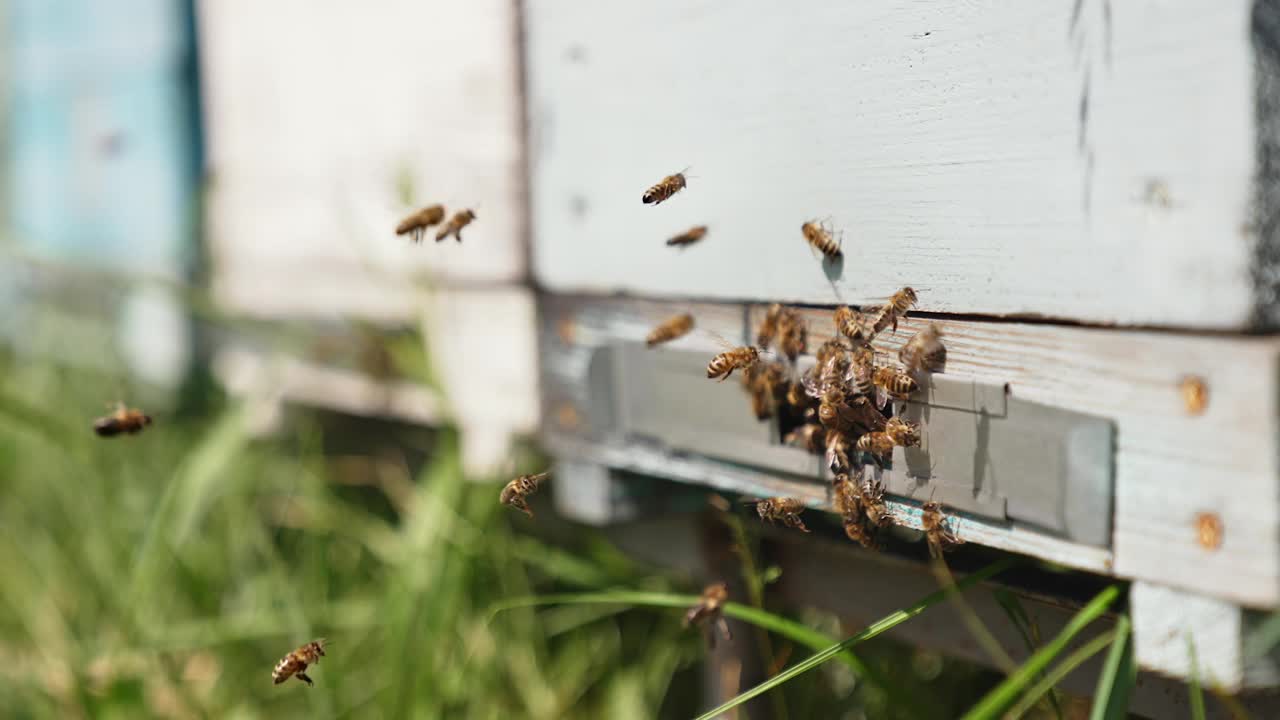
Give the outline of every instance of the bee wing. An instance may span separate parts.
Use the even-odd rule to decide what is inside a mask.
[[[806,374],[801,379],[801,383],[807,396],[817,399],[821,399],[826,384],[816,378]]]
[[[717,345],[721,347],[725,350],[733,350],[740,346],[740,345],[733,343],[716,331],[705,329],[700,331]]]
[[[878,384],[875,388],[875,398],[876,406],[879,410],[883,410],[888,403],[889,399],[889,396],[886,390]]]

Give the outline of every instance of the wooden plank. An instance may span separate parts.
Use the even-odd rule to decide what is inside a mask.
[[[1038,547],[1044,536],[1022,529],[1022,535],[968,517],[957,523],[961,537],[1098,571],[1143,580],[1248,605],[1271,606],[1280,601],[1280,504],[1278,500],[1276,374],[1280,340],[1108,330],[1020,323],[937,320],[945,335],[947,376],[993,384],[1008,384],[1013,397],[1112,419],[1116,428],[1114,527],[1110,556],[1097,557],[1061,541]],[[693,311],[700,330],[711,330],[732,338],[744,334],[742,306],[546,297],[547,333],[561,336],[544,344],[544,376],[548,389],[548,428],[566,413],[558,405],[590,402],[566,390],[585,369],[582,359],[592,345],[618,340],[639,341],[652,324],[677,311]],[[1182,380],[1189,376],[1201,377],[1209,399],[1201,415],[1189,413],[1182,394]],[[810,322],[810,348],[832,333],[829,310],[804,310]],[[897,332],[877,344],[891,353],[924,324],[910,317]],[[680,348],[716,352],[715,341],[697,332],[678,341]],[[724,392],[741,393],[740,389],[726,382]],[[763,307],[751,310],[752,320],[758,319]]]
[[[213,365],[220,381],[234,393],[269,402],[290,401],[359,415],[382,416],[430,425],[450,424],[459,426],[463,467],[469,477],[480,479],[508,469],[513,440],[534,433],[539,415],[536,358],[536,321],[532,293],[525,288],[449,289],[421,293],[406,306],[417,321],[430,353],[431,371],[446,396],[413,381],[381,381],[356,371],[333,368],[289,356],[287,347],[253,351],[232,346],[221,350]],[[265,424],[271,413],[263,411]]]
[[[1243,688],[1274,687],[1280,679],[1274,659],[1269,657],[1251,657],[1245,648],[1249,630],[1246,621],[1247,611],[1222,600],[1138,581],[1130,589],[1130,613],[1134,623],[1135,658],[1141,666],[1171,676],[1190,678],[1194,659],[1195,670],[1204,685],[1233,691]]]
[[[1266,119],[1260,93],[1280,93],[1280,83],[1255,84],[1255,49],[1249,38],[1251,0],[1115,4],[1092,0],[1048,6],[999,3],[805,3],[803,9],[759,0],[733,4],[663,0],[620,7],[581,0],[533,0],[527,7],[531,188],[535,220],[534,269],[543,285],[557,291],[627,291],[646,296],[863,303],[908,284],[922,290],[922,309],[936,312],[1059,317],[1091,322],[1237,329],[1274,304],[1279,252],[1267,254],[1274,228],[1264,222],[1280,197],[1256,185],[1255,123]],[[841,268],[821,265],[801,240],[800,223],[825,216],[844,234],[844,260]],[[659,207],[644,206],[639,197],[648,184],[690,165],[689,188]],[[664,239],[697,223],[711,226],[706,241],[681,251],[664,246]]]
[[[220,299],[235,308],[261,308],[257,294],[286,295],[299,286],[315,286],[318,304],[298,305],[303,312],[330,313],[353,306],[395,307],[397,294],[413,277],[425,275],[467,284],[512,282],[525,274],[523,170],[515,5],[499,0],[465,4],[403,0],[380,3],[377,13],[357,2],[218,0],[198,3],[209,167],[208,236]],[[392,230],[408,209],[412,205],[441,202],[451,209],[476,208],[477,221],[463,233],[466,242],[414,245]]]

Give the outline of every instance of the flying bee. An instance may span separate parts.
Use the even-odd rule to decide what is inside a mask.
[[[864,318],[855,310],[848,306],[839,306],[833,313],[834,324],[838,332],[856,345],[860,345],[868,343],[872,340],[872,336],[868,331]]]
[[[452,235],[455,237],[456,241],[460,243],[462,239],[460,234],[462,229],[476,219],[475,213],[469,209],[465,209],[455,213],[439,231],[436,235],[436,241],[439,242]]]
[[[795,310],[787,308],[778,317],[779,348],[786,357],[794,364],[798,356],[806,351],[807,343],[807,325],[802,317]]]
[[[523,475],[510,481],[502,490],[500,494],[500,503],[520,510],[533,519],[534,515],[528,506],[526,498],[535,492],[539,487],[549,476],[549,471],[537,474]]]
[[[683,626],[687,627],[694,623],[704,629],[709,649],[714,649],[715,643],[715,633],[711,626],[714,625],[728,642],[732,640],[732,634],[722,612],[723,606],[728,598],[728,592],[726,584],[721,582],[710,585],[703,590],[698,604],[689,609],[686,613],[683,620]]]
[[[917,303],[917,295],[912,287],[904,287],[893,295],[886,304],[882,306],[875,312],[871,325],[871,334],[877,334],[881,332],[887,327],[891,327],[895,333],[900,319],[905,318],[908,312]]]
[[[941,341],[942,333],[935,323],[931,323],[918,332],[899,349],[899,360],[908,373],[917,374],[934,369],[940,365],[945,357],[945,347]]]
[[[778,320],[784,309],[780,303],[774,303],[768,309],[758,328],[756,344],[760,347],[766,348],[771,345],[778,331]]]
[[[762,520],[796,529],[806,533],[810,532],[801,519],[800,514],[804,509],[803,503],[797,499],[781,497],[775,497],[756,502],[757,513]]]
[[[708,233],[708,227],[704,225],[693,227],[686,231],[667,240],[665,245],[683,247],[700,241]]]
[[[291,676],[295,676],[300,680],[305,682],[310,686],[314,685],[312,679],[306,675],[305,671],[309,665],[315,665],[325,654],[324,649],[327,643],[325,639],[321,638],[306,644],[287,654],[277,663],[272,672],[273,684],[281,684]]]
[[[891,456],[895,445],[893,440],[886,432],[869,432],[859,437],[856,444],[856,450],[867,453],[882,459]]]
[[[758,421],[771,417],[779,400],[784,394],[786,381],[784,376],[785,371],[782,365],[776,362],[757,362],[747,367],[741,376],[743,385],[751,396],[753,411]]]
[[[877,407],[883,408],[889,398],[900,400],[906,399],[920,387],[912,376],[893,367],[883,366],[875,369],[872,379],[876,392]]]
[[[435,204],[423,208],[406,217],[396,226],[396,235],[411,234],[414,243],[421,241],[427,229],[442,222],[445,216],[445,209],[443,205]]]
[[[820,424],[806,423],[793,430],[785,436],[784,443],[802,448],[812,453],[817,453],[822,450],[825,430]]]
[[[950,526],[949,520],[941,511],[941,504],[931,501],[922,506],[921,524],[926,536],[931,557],[937,559],[942,558],[942,553],[959,544],[963,544],[963,540],[956,536]]]
[[[834,238],[830,229],[814,221],[807,221],[801,227],[803,237],[811,247],[821,252],[826,259],[833,260],[841,257],[842,253],[840,245]]]
[[[152,423],[152,418],[148,415],[139,410],[127,407],[124,403],[118,403],[115,409],[110,415],[96,419],[93,424],[93,429],[98,436],[105,437],[112,437],[123,433],[132,434],[137,434]]]
[[[647,347],[651,347],[674,340],[685,335],[691,331],[694,325],[694,319],[691,314],[683,313],[670,318],[653,328],[646,338]]]
[[[830,470],[834,473],[847,473],[851,468],[849,453],[850,449],[850,442],[846,434],[834,430],[826,434],[825,459]]]
[[[742,346],[729,349],[715,356],[707,366],[707,378],[717,378],[722,381],[728,378],[735,370],[748,368],[760,360],[762,349],[752,346]]]
[[[675,194],[686,187],[685,170],[675,174],[664,177],[661,181],[646,190],[642,197],[642,203],[656,205],[668,199]]]

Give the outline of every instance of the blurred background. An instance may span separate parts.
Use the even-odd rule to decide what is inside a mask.
[[[26,718],[497,718],[688,718],[811,652],[792,638],[735,624],[737,641],[751,646],[757,667],[711,662],[701,634],[680,628],[680,600],[703,589],[704,562],[664,553],[688,527],[710,528],[738,598],[816,629],[820,648],[876,618],[836,618],[787,605],[771,589],[780,573],[761,549],[759,525],[666,489],[699,522],[674,525],[651,519],[592,529],[557,518],[545,493],[535,500],[536,523],[496,503],[503,482],[548,465],[533,440],[539,422],[537,316],[529,275],[518,3],[385,0],[0,0],[0,525],[0,716]],[[751,704],[741,717],[956,717],[1002,678],[994,672],[880,637],[858,653],[890,688],[835,662]],[[478,213],[463,242],[413,244],[391,230],[405,213],[433,201]],[[530,595],[643,590],[672,600],[663,609],[615,603],[499,608]],[[269,671],[288,650],[320,636],[332,644],[309,689],[294,681],[275,687]],[[118,401],[146,410],[156,423],[138,436],[99,439],[89,425]],[[1081,702],[1059,691],[1028,716],[1080,717]]]

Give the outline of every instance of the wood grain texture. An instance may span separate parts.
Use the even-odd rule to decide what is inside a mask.
[[[380,3],[375,13],[359,2],[217,0],[198,3],[209,173],[208,236],[220,298],[251,311],[264,305],[254,294],[285,295],[293,288],[320,287],[328,292],[311,292],[316,303],[291,306],[293,312],[316,314],[348,309],[381,315],[398,306],[401,288],[417,275],[470,284],[510,282],[525,275],[525,213],[515,4],[498,0],[463,3],[397,0]],[[398,221],[418,206],[436,202],[453,209],[474,208],[478,219],[463,232],[464,242],[435,242],[433,236],[418,245],[393,233]],[[409,185],[412,199],[401,199],[401,183]],[[286,305],[284,298],[266,304]]]
[[[1280,506],[1278,502],[1276,372],[1280,340],[1195,336],[1015,323],[938,320],[947,349],[947,376],[1009,386],[1011,396],[1111,419],[1116,427],[1114,527],[1111,552],[1074,545],[1022,528],[1010,528],[963,517],[956,525],[965,539],[1122,577],[1141,579],[1247,605],[1272,606],[1280,600]],[[717,352],[715,341],[703,331],[712,330],[732,339],[744,336],[742,306],[569,298],[550,299],[546,304],[546,322],[575,328],[573,344],[547,342],[544,347],[544,381],[550,395],[548,402],[590,402],[566,390],[583,371],[590,344],[641,340],[650,325],[675,312],[691,310],[700,330],[676,342],[683,348]],[[1208,390],[1208,403],[1202,415],[1188,414],[1179,386],[1187,375],[1201,376]],[[834,330],[828,310],[804,310],[809,321],[811,349]],[[1211,513],[1222,524],[1221,544],[1214,549],[1201,544],[1197,517]],[[910,317],[897,332],[876,343],[891,353],[924,324]],[[742,479],[712,466],[698,482],[725,487]],[[915,504],[902,506],[900,518],[906,525],[918,526]],[[816,505],[825,502],[825,489],[817,485],[802,497]],[[763,306],[750,310],[753,323],[763,314]],[[656,462],[678,463],[676,459],[650,458]],[[742,393],[727,382],[724,392]],[[555,428],[553,416],[543,426]]]
[[[733,4],[668,0],[622,5],[572,0],[531,0],[527,8],[530,145],[535,274],[554,291],[629,291],[648,296],[859,303],[909,284],[926,289],[921,308],[936,312],[1046,316],[1094,322],[1224,329],[1248,326],[1258,297],[1251,282],[1271,277],[1272,255],[1255,253],[1255,170],[1255,73],[1249,1],[1121,3],[1098,0],[1017,6],[987,1],[961,3],[805,2],[800,7],[757,0]],[[843,235],[843,266],[825,267],[804,244],[799,228],[805,220],[827,217]],[[690,165],[688,188],[658,207],[642,205],[640,195],[652,182]],[[682,251],[664,246],[665,238],[699,223],[711,227],[705,241]]]

